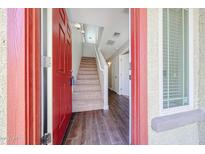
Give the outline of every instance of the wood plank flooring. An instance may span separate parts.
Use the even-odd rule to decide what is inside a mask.
[[[109,111],[99,110],[84,112],[74,113],[71,120],[66,134],[64,139],[64,143],[62,144],[73,145],[79,145],[83,144],[90,145],[107,145],[112,144],[118,145],[125,144],[125,145],[129,143],[129,101],[127,97],[117,95],[117,94],[112,91],[109,91]]]

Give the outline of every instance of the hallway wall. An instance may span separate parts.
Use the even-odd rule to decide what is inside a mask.
[[[6,31],[7,25],[7,13],[6,9],[0,9],[0,144],[6,144],[7,128],[7,29]]]
[[[129,45],[129,41],[126,41],[112,56],[107,60],[111,62],[111,64],[108,71],[109,71],[108,75],[110,76],[108,76],[109,82],[109,88],[119,94],[119,55],[123,52],[128,49]]]
[[[73,75],[76,80],[79,68],[82,55],[83,48],[82,39],[81,32],[76,29],[73,25],[71,25],[72,39],[72,65]]]
[[[95,53],[94,44],[88,43],[83,43],[83,56],[86,57],[96,57]]]

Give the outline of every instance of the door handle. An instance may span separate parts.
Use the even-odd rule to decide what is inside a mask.
[[[74,76],[72,76],[69,80],[69,84],[70,86],[74,85]]]

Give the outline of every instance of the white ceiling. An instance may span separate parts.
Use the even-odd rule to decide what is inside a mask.
[[[90,9],[80,8],[76,9],[74,8],[72,9],[68,9],[68,13],[69,19],[72,22],[77,23],[81,23],[91,25],[93,25],[93,27],[99,26],[99,27],[103,27],[103,32],[100,39],[99,47],[102,51],[102,52],[106,59],[107,59],[119,48],[128,40],[129,36],[129,14],[127,10],[127,9],[122,8],[106,9]],[[106,44],[108,40],[113,40],[116,42],[111,46]],[[117,38],[113,37],[114,32],[119,32],[121,36]],[[93,30],[94,31],[96,31],[95,27]],[[91,29],[90,28],[89,31],[93,31]]]

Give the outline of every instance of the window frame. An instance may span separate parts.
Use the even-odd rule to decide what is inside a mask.
[[[160,114],[163,115],[173,114],[176,113],[188,111],[193,109],[193,41],[194,43],[193,34],[193,9],[189,9],[189,14],[188,12],[189,18],[189,61],[188,59],[189,67],[189,97],[188,95],[189,100],[189,104],[187,105],[175,107],[164,109],[163,106],[163,8],[161,9],[159,9],[159,84],[160,98],[159,96],[160,102]]]

